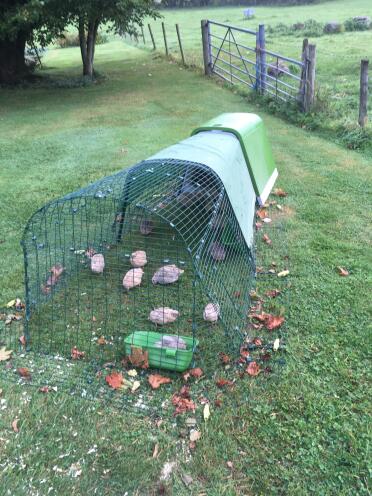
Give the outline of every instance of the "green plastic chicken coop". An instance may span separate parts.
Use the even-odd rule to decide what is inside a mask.
[[[69,356],[74,349],[93,359],[112,360],[146,355],[150,367],[181,371],[189,367],[195,351],[203,353],[210,340],[224,339],[238,346],[243,338],[250,293],[255,284],[254,247],[254,219],[256,206],[264,203],[275,181],[277,174],[263,122],[257,115],[242,113],[223,114],[194,130],[190,137],[133,166],[47,204],[33,215],[26,226],[22,242],[24,251],[26,291],[26,349]]]

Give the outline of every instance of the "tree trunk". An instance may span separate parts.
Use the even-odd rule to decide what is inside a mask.
[[[24,55],[27,37],[27,33],[23,32],[19,32],[17,36],[14,40],[8,39],[0,39],[0,83],[12,84],[22,79],[27,74],[28,70],[25,61]]]
[[[88,77],[93,78],[94,74],[94,60],[95,46],[96,40],[99,24],[99,20],[97,19],[90,20],[88,23],[87,30],[85,28],[85,24],[83,19],[79,19],[79,37],[80,47],[83,65],[83,75]]]

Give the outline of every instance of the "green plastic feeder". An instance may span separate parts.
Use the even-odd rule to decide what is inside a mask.
[[[125,338],[125,351],[126,355],[131,355],[131,346],[139,347],[148,352],[149,354],[149,363],[150,367],[171,370],[179,372],[183,372],[190,366],[192,359],[194,349],[198,346],[198,340],[191,337],[181,336],[173,336],[176,338],[180,338],[186,342],[187,349],[181,349],[162,347],[156,347],[155,343],[162,339],[165,333],[160,333],[149,331],[136,331]],[[167,336],[171,336],[171,334],[167,334]]]

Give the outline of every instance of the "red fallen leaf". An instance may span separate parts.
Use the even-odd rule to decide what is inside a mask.
[[[271,245],[272,243],[272,241],[267,234],[264,234],[262,238],[262,239],[266,244]]]
[[[284,323],[285,319],[284,317],[280,316],[276,316],[269,314],[269,315],[265,322],[265,325],[268,330],[273,330],[278,328]]]
[[[26,345],[26,339],[24,335],[23,335],[19,337],[19,341],[22,346],[25,347]]]
[[[192,450],[196,448],[196,442],[194,441],[190,441],[189,444],[189,449]]]
[[[189,371],[191,376],[196,378],[200,378],[203,374],[203,370],[200,368],[194,368]]]
[[[280,188],[275,188],[277,189],[274,189],[273,193],[275,196],[282,197],[287,197],[288,195],[288,193],[284,191],[284,190]]]
[[[222,400],[220,399],[216,399],[214,403],[215,407],[220,408],[222,405]]]
[[[173,394],[172,399],[172,404],[176,407],[174,412],[174,416],[183,413],[187,411],[195,411],[196,407],[194,402],[190,399],[189,394],[189,389],[187,386],[183,386],[179,393]]]
[[[281,294],[281,291],[277,289],[272,290],[266,291],[265,295],[268,297],[272,298],[276,298],[277,296]]]
[[[245,358],[249,357],[249,353],[248,350],[243,347],[241,347],[240,350],[240,356],[245,359]]]
[[[255,225],[257,231],[262,228],[263,224],[260,222],[256,222]]]
[[[260,314],[251,314],[250,317],[259,321],[265,323],[269,314],[263,312]]]
[[[261,208],[262,209],[257,210],[256,215],[261,219],[263,219],[267,217],[267,213],[265,209]]]
[[[221,378],[216,381],[216,383],[217,387],[222,388],[226,386],[232,386],[234,385],[233,381],[228,380],[223,378]]]
[[[82,352],[78,350],[76,346],[71,349],[71,358],[74,360],[78,360],[84,358],[85,354],[85,352]]]
[[[349,276],[349,272],[344,268],[339,266],[340,267],[337,267],[339,275],[342,276]]]
[[[172,382],[170,378],[162,376],[159,374],[152,374],[148,376],[148,381],[150,385],[153,389],[157,389],[163,384],[167,384]]]
[[[12,424],[12,428],[14,432],[18,433],[19,431],[18,425],[19,419],[14,419],[16,420],[13,420]]]
[[[17,369],[17,373],[23,378],[28,379],[26,380],[31,380],[31,374],[28,368],[22,367]]]
[[[229,356],[226,354],[222,352],[219,353],[219,358],[221,362],[221,363],[226,364],[230,363],[231,360]]]
[[[106,376],[105,379],[107,383],[110,387],[114,389],[118,389],[122,386],[123,380],[123,375],[119,372],[112,372],[111,374]]]
[[[262,342],[261,338],[255,337],[253,340],[254,345],[257,346],[262,346]]]
[[[263,361],[267,361],[271,359],[271,354],[269,353],[264,353],[260,355],[260,359]]]
[[[253,376],[257,376],[260,372],[260,368],[258,363],[257,365],[257,362],[253,361],[247,366],[246,371],[249,375]]]

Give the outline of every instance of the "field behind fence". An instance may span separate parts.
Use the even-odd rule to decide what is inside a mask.
[[[345,138],[346,145],[351,148],[359,146],[359,141],[353,142],[354,134],[359,139],[358,129],[360,80],[360,69],[361,59],[369,59],[371,68],[372,54],[372,30],[324,34],[320,27],[331,19],[336,19],[342,23],[353,16],[362,15],[372,16],[372,3],[367,0],[356,0],[352,5],[344,0],[337,0],[321,6],[313,5],[298,7],[254,7],[255,14],[252,19],[244,19],[244,7],[163,10],[163,19],[149,22],[158,52],[165,54],[163,23],[166,34],[168,53],[174,59],[182,61],[176,29],[178,24],[186,64],[203,67],[203,58],[202,41],[200,25],[201,19],[208,19],[254,31],[258,30],[259,24],[264,24],[266,29],[266,49],[295,60],[301,60],[303,38],[308,38],[310,44],[316,44],[316,85],[315,92],[317,100],[312,117],[304,120],[303,125],[309,128],[332,133]],[[372,108],[372,79],[370,75],[369,82],[369,96],[367,107],[371,122]],[[311,22],[305,30],[296,32],[292,26],[297,23],[304,23],[312,19],[316,19],[315,23]],[[147,23],[144,27],[146,47],[153,48]],[[372,151],[372,144],[368,142],[371,124],[367,128],[367,135],[362,135],[363,144]],[[143,44],[143,40],[139,39],[139,45]]]

